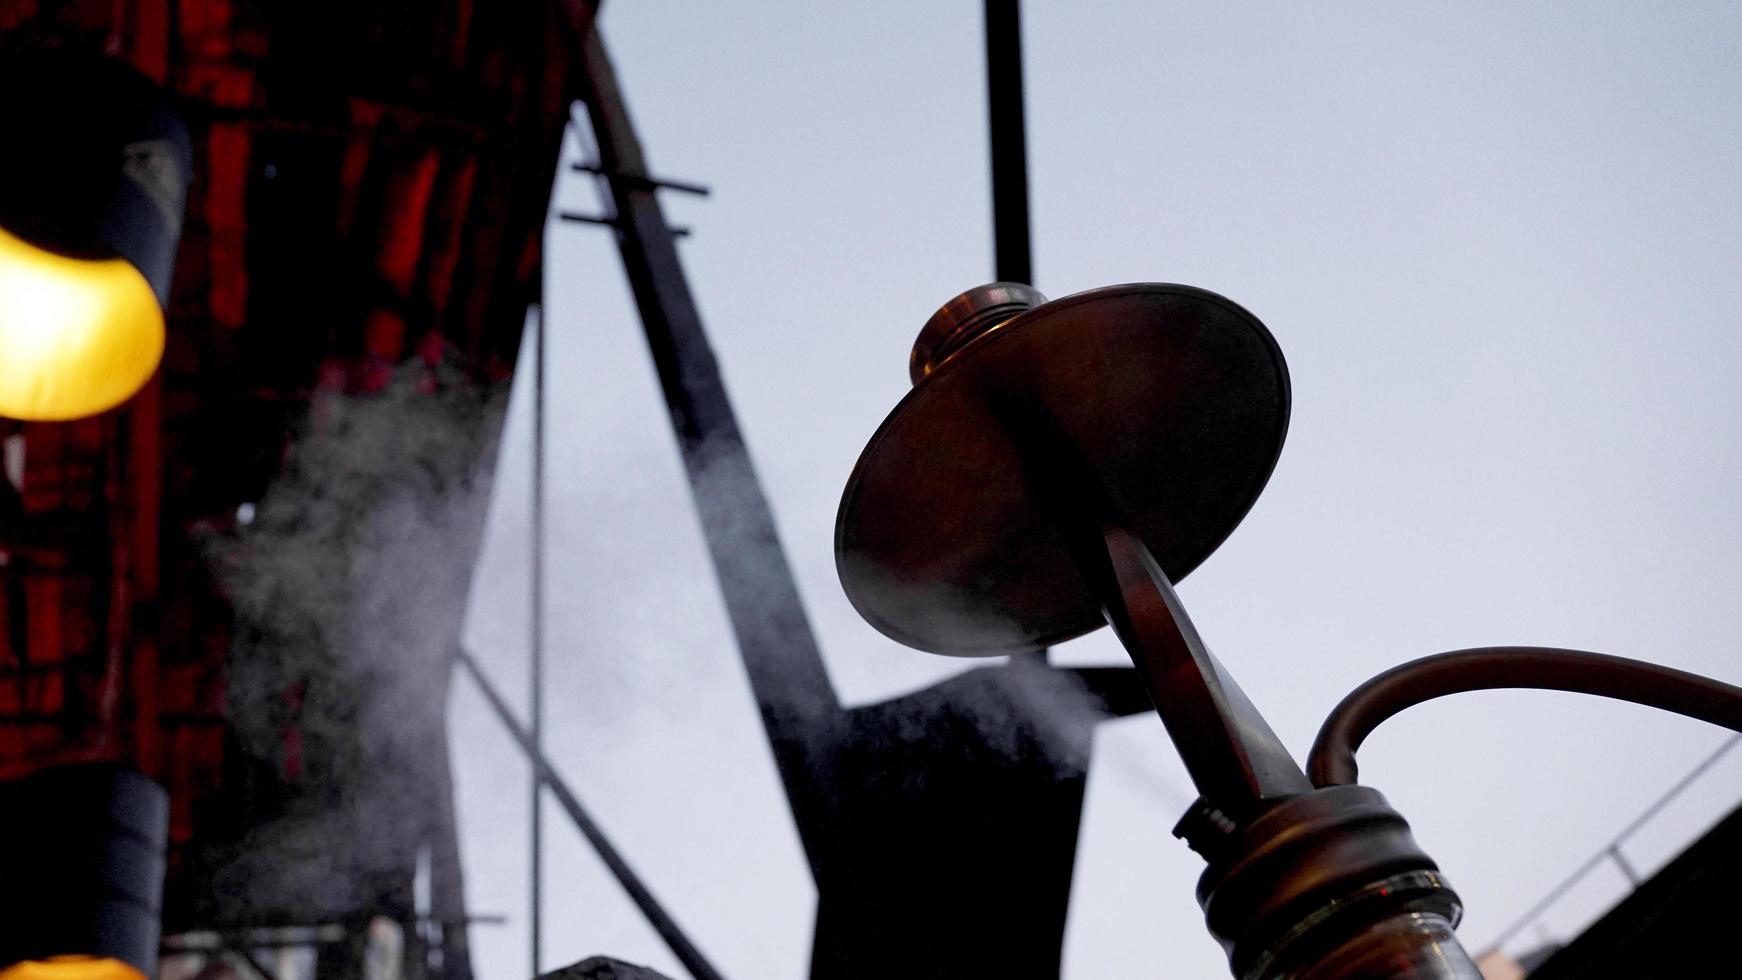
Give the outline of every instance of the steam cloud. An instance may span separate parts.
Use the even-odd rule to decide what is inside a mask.
[[[362,397],[319,393],[281,474],[255,508],[254,520],[212,543],[213,567],[235,610],[236,633],[227,672],[229,717],[237,740],[254,767],[271,772],[255,808],[272,813],[251,834],[212,855],[211,880],[221,908],[206,910],[206,921],[307,921],[372,911],[407,916],[416,854],[448,806],[443,714],[451,655],[459,633],[488,495],[488,480],[505,402],[499,393],[482,392],[448,369],[406,368],[380,393]]]

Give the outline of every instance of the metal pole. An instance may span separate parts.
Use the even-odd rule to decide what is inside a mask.
[[[992,194],[994,219],[995,278],[1000,281],[1033,284],[1033,275],[1030,242],[1028,189],[1019,0],[985,0],[985,16]]]
[[[529,730],[530,753],[542,754],[543,720],[543,590],[545,402],[546,330],[541,304],[531,307],[533,315],[534,365],[530,524]],[[531,972],[535,977],[541,974],[542,834],[541,808],[543,783],[542,769],[534,764],[530,792],[530,924]]]
[[[464,650],[458,650],[455,657],[472,678],[497,717],[526,754],[534,769],[536,779],[551,790],[553,796],[667,946],[696,980],[723,980],[722,976],[686,936],[675,920],[658,901],[604,834],[536,744],[530,731],[517,723],[506,703],[475,662]]]

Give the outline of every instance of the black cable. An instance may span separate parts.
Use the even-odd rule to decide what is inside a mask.
[[[1321,728],[1310,753],[1308,773],[1317,787],[1357,782],[1356,750],[1378,725],[1407,708],[1435,698],[1470,691],[1513,688],[1555,690],[1597,695],[1662,709],[1742,732],[1742,688],[1695,674],[1645,662],[1575,650],[1528,647],[1487,647],[1444,653],[1416,660],[1378,675],[1355,690],[1336,707]]]

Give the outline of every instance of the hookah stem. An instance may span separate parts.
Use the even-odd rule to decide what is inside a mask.
[[[1143,676],[1156,708],[1204,800],[1231,818],[1241,820],[1271,800],[1310,791],[1311,782],[1234,679],[1206,647],[1167,578],[1144,543],[1122,523],[1108,522],[1101,527],[1101,560],[1085,568],[1107,618]]]
[[[1480,980],[1451,930],[1457,915],[1456,897],[1435,876],[1433,863],[1410,839],[1406,822],[1367,787],[1316,788],[1236,682],[1205,646],[1165,572],[1075,445],[1041,407],[1006,400],[992,406],[1022,455],[1028,488],[1055,523],[1089,590],[1132,658],[1159,715],[1202,798],[1175,831],[1210,862],[1198,890],[1210,930],[1229,952],[1230,965],[1241,980],[1406,980]]]
[[[1237,683],[1206,648],[1160,565],[1129,524],[1078,448],[1043,407],[1011,399],[996,401],[992,407],[1021,453],[1030,490],[1055,523],[1103,614],[1129,653],[1172,740],[1205,803],[1239,822],[1264,808],[1265,801],[1311,791],[1311,782]]]

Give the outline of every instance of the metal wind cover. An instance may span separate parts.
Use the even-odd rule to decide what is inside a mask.
[[[118,959],[149,977],[156,972],[169,802],[163,788],[132,770],[101,764],[55,767],[0,786],[0,839],[6,841],[6,871],[0,886],[0,969],[17,961],[76,955]]]

